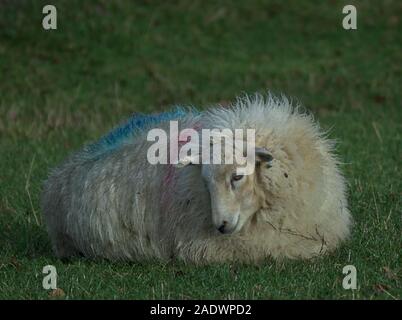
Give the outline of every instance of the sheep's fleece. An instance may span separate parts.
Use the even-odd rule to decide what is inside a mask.
[[[62,258],[79,255],[117,260],[129,260],[133,261],[178,259],[186,262],[200,264],[233,261],[256,263],[267,258],[312,258],[332,250],[349,236],[351,224],[351,217],[347,205],[345,181],[338,167],[339,163],[333,153],[333,142],[328,140],[310,115],[297,106],[293,107],[287,98],[255,95],[239,98],[229,107],[216,106],[202,112],[192,108],[177,108],[172,111],[155,115],[135,115],[127,122],[96,142],[86,146],[80,151],[72,155],[60,166],[52,171],[44,186],[42,206],[45,223],[56,255]],[[244,129],[251,128],[256,130],[256,146],[268,149],[273,157],[272,166],[256,166],[255,172],[247,178],[259,200],[255,211],[244,224],[240,231],[232,234],[221,234],[212,223],[211,194],[201,175],[202,165],[190,165],[181,168],[167,164],[151,165],[147,160],[147,150],[155,141],[147,141],[147,131],[152,128],[161,128],[169,132],[169,120],[179,120],[179,128],[215,128]],[[237,201],[247,201],[248,195],[240,196]]]

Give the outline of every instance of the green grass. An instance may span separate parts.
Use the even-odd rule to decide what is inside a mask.
[[[167,1],[154,2],[108,1],[50,1],[58,8],[58,31],[44,31],[41,26],[42,8],[48,1],[21,1],[1,0],[0,5],[0,299],[49,299],[49,292],[42,288],[42,267],[49,264],[56,265],[59,277],[58,286],[64,290],[66,299],[120,298],[129,299],[164,298],[259,298],[286,298],[401,299],[401,285],[402,111],[400,90],[401,86],[402,37],[401,28],[402,7],[400,1],[240,1],[178,1],[167,6]],[[339,140],[338,150],[348,182],[350,206],[355,222],[352,238],[334,253],[315,261],[268,261],[258,266],[227,265],[200,267],[189,266],[178,263],[117,263],[79,259],[64,263],[54,257],[42,222],[39,204],[41,185],[49,169],[86,142],[95,139],[133,112],[162,110],[173,104],[207,106],[213,103],[227,101],[244,92],[264,92],[268,89],[297,99],[313,112],[324,128],[332,128],[330,136]],[[343,4],[356,4],[358,12],[358,31],[344,31],[341,25]],[[350,292],[342,288],[342,267],[352,263],[357,269],[358,289]]]

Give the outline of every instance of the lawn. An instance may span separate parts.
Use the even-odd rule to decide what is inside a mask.
[[[54,264],[58,273],[58,285],[64,292],[63,299],[152,299],[156,298],[201,299],[400,299],[402,295],[401,281],[402,127],[401,83],[402,75],[402,5],[400,1],[219,1],[125,1],[46,1],[0,0],[0,299],[50,299],[49,291],[42,289],[42,267]],[[54,257],[42,221],[39,203],[42,183],[48,171],[70,153],[103,134],[133,112],[151,112],[165,110],[173,105],[193,105],[204,108],[214,103],[224,103],[243,93],[268,92],[292,96],[314,113],[323,128],[330,129],[330,137],[338,140],[337,152],[344,163],[342,167],[348,182],[350,207],[355,222],[351,239],[332,254],[313,261],[268,261],[256,266],[232,264],[197,267],[180,263],[117,263],[79,259],[63,262]],[[42,7],[50,2],[57,7],[58,30],[45,31],[42,27]],[[342,29],[342,6],[351,3],[357,7],[357,30]],[[354,265],[357,270],[357,290],[345,290],[342,286],[344,265]]]

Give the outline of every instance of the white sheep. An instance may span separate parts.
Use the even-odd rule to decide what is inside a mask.
[[[155,116],[136,116],[104,138],[73,155],[52,172],[45,184],[42,203],[44,217],[56,256],[65,257],[81,254],[88,257],[102,257],[113,260],[166,260],[174,258],[197,264],[231,261],[254,263],[269,257],[278,258],[311,258],[336,248],[350,233],[351,219],[347,204],[345,182],[338,168],[338,162],[333,154],[333,143],[325,138],[312,117],[291,106],[286,98],[256,96],[239,98],[230,108],[216,107],[200,113],[191,109],[180,109]],[[169,132],[169,120],[178,120],[181,128],[256,129],[256,169],[252,175],[240,176],[235,174],[237,164],[217,165],[211,164],[189,165],[180,168],[167,164],[151,165],[147,159],[147,150],[153,144],[146,139],[148,129],[159,127]]]

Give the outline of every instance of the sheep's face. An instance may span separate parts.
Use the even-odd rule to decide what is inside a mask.
[[[226,234],[239,232],[246,223],[261,207],[261,201],[257,191],[256,182],[257,169],[254,173],[247,175],[239,175],[237,170],[238,166],[235,164],[225,164],[221,165],[211,164],[203,164],[201,172],[203,179],[210,194],[212,217],[213,224],[220,232]],[[267,162],[265,166],[269,166],[272,160],[272,156],[268,153],[266,149],[259,149],[256,153],[256,159],[259,168],[260,162]]]

